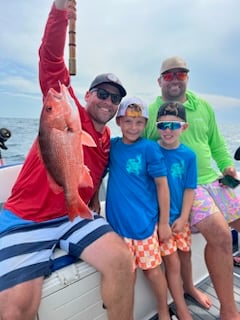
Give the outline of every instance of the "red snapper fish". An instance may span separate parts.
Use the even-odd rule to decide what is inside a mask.
[[[38,136],[41,157],[47,169],[50,186],[55,193],[64,192],[70,220],[79,215],[84,218],[88,218],[92,219],[92,215],[91,211],[79,195],[78,187],[93,187],[92,179],[88,167],[84,164],[83,149],[83,145],[91,147],[96,147],[94,140],[88,133],[82,130],[81,121],[78,110],[65,85],[60,84],[60,93],[52,89],[49,90],[45,99],[40,119],[39,132],[39,138]]]

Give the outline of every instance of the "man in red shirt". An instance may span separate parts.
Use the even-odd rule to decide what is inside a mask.
[[[109,128],[105,126],[108,121],[114,117],[122,97],[126,95],[126,91],[117,77],[113,74],[101,74],[94,79],[85,95],[86,107],[84,108],[78,101],[70,84],[70,76],[64,62],[64,50],[68,18],[67,0],[55,0],[49,15],[40,49],[39,78],[42,91],[44,98],[51,87],[59,91],[59,81],[66,85],[79,110],[83,130],[89,133],[96,144],[96,148],[84,146],[84,161],[90,171],[94,187],[79,189],[80,196],[95,212],[93,220],[85,219],[78,216],[73,221],[69,221],[63,192],[55,194],[49,185],[46,169],[39,154],[38,138],[33,144],[9,198],[4,205],[0,215],[0,231],[1,235],[0,252],[0,319],[29,320],[35,317],[40,303],[41,293],[44,277],[51,273],[51,258],[53,250],[57,245],[76,258],[80,258],[89,263],[102,273],[102,297],[108,313],[108,318],[114,320],[132,320],[133,290],[133,277],[131,256],[122,241],[112,230],[104,218],[97,214],[98,210],[97,193],[109,158],[110,135]]]

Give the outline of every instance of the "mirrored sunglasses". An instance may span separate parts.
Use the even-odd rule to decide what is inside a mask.
[[[106,100],[110,95],[112,103],[116,105],[120,104],[121,100],[122,100],[122,96],[120,95],[111,93],[106,90],[102,88],[95,88],[89,91],[92,92],[96,92],[97,96],[100,100]]]
[[[156,122],[156,125],[158,129],[163,130],[169,129],[172,130],[176,130],[181,128],[185,123],[186,122],[172,121],[158,121],[160,122]]]
[[[177,72],[169,71],[171,72],[166,72],[162,74],[162,78],[166,81],[171,81],[175,78],[174,77],[178,78],[176,79],[180,81],[185,81],[187,78],[188,73],[185,71],[175,71]]]

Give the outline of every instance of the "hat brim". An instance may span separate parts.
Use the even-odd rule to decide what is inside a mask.
[[[125,89],[120,85],[114,82],[106,82],[109,84],[117,88],[119,91],[122,97],[125,97],[127,93]]]
[[[170,68],[161,71],[161,75],[162,74],[169,71],[176,69],[181,70],[187,72],[189,72],[189,69],[181,67],[174,66],[176,67],[172,67],[169,69]]]
[[[119,90],[121,96],[124,97],[125,97],[127,93],[125,89],[121,85],[114,82],[108,81],[104,81],[106,82],[102,82],[90,87],[89,90],[90,90],[99,86],[102,84],[109,84],[115,87]]]

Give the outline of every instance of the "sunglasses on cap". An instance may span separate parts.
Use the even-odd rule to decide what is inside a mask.
[[[171,81],[175,78],[174,77],[178,78],[176,79],[180,81],[185,81],[187,79],[188,73],[185,71],[179,71],[173,72],[175,71],[168,71],[170,72],[166,72],[161,75],[164,80],[167,81]]]
[[[158,129],[163,130],[169,129],[172,130],[176,130],[181,128],[185,123],[186,122],[174,121],[160,121],[156,122],[156,125]]]
[[[120,104],[121,100],[122,100],[122,96],[120,95],[111,93],[106,90],[102,88],[95,88],[89,91],[92,92],[96,92],[97,96],[100,100],[106,100],[110,95],[112,103],[116,105]]]

